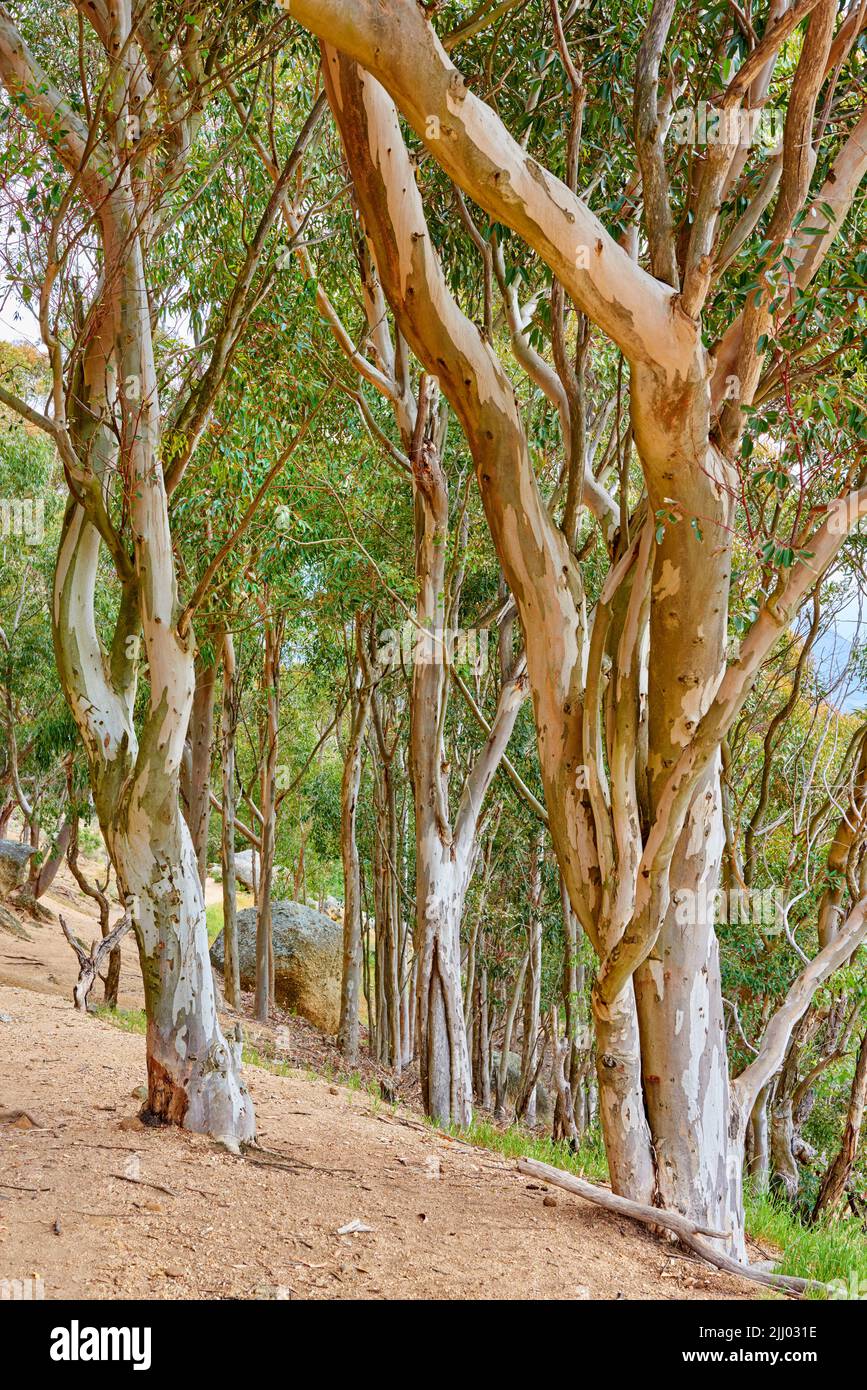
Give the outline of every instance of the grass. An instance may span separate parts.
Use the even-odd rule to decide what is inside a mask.
[[[498,1153],[507,1158],[531,1158],[597,1182],[607,1180],[608,1170],[601,1138],[595,1134],[587,1135],[576,1154],[571,1150],[567,1142],[538,1137],[518,1127],[502,1129],[487,1120],[474,1118],[468,1130],[460,1130],[454,1126],[447,1127],[446,1131],[472,1144]]]
[[[209,947],[223,929],[223,908],[221,900],[206,906],[206,915]],[[253,905],[253,896],[248,893],[237,893],[237,907],[239,911]]]
[[[144,1010],[138,1010],[111,1008],[104,1005],[95,1005],[91,1011],[98,1018],[127,1033],[145,1034],[147,1027],[146,1015]]]
[[[840,1297],[867,1296],[867,1236],[850,1220],[806,1226],[791,1207],[773,1194],[759,1194],[748,1190],[744,1197],[747,1233],[759,1246],[770,1245],[780,1252],[776,1267],[780,1273],[827,1283],[839,1281]],[[470,1143],[512,1159],[528,1157],[597,1182],[607,1182],[608,1170],[601,1138],[596,1132],[586,1135],[577,1153],[573,1153],[566,1142],[541,1138],[515,1126],[503,1130],[486,1119],[475,1118],[466,1132],[450,1125],[445,1131]],[[377,1081],[372,1081],[364,1088],[359,1072],[338,1072],[329,1064],[319,1073],[308,1067],[305,1074],[309,1080],[324,1078],[355,1092],[365,1088],[377,1108],[382,1096]],[[114,1009],[98,1006],[93,1010],[96,1016],[127,1033],[146,1033],[146,1018],[142,1010]],[[255,1046],[243,1045],[243,1062],[285,1077],[298,1071],[288,1062],[260,1052]]]
[[[223,909],[221,903],[213,903],[206,907],[206,913],[208,937],[209,946],[211,946],[223,927]]]
[[[846,1297],[857,1297],[859,1292],[867,1297],[867,1237],[851,1219],[831,1224],[826,1221],[807,1226],[785,1202],[771,1194],[759,1194],[747,1191],[745,1201],[747,1232],[759,1244],[770,1243],[780,1251],[777,1267],[781,1273],[825,1282],[842,1281]]]

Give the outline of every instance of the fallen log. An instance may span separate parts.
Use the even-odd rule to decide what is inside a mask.
[[[680,1213],[639,1203],[618,1195],[567,1172],[537,1160],[521,1158],[516,1164],[520,1172],[561,1188],[616,1214],[642,1223],[671,1230],[687,1246],[704,1260],[722,1271],[795,1296],[800,1296],[809,1291],[829,1292],[829,1286],[819,1281],[774,1274],[749,1265],[742,1264],[729,1255],[719,1251],[710,1243],[710,1239],[724,1239],[728,1233],[707,1230],[699,1227]]]

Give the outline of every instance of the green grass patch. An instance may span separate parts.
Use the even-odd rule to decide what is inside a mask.
[[[147,1028],[147,1020],[144,1010],[112,1008],[102,1005],[97,1005],[90,1011],[97,1017],[124,1032],[145,1035]]]
[[[223,908],[221,903],[217,902],[206,907],[206,913],[208,937],[209,946],[212,945],[216,938],[222,930],[223,926]]]
[[[223,905],[221,900],[206,906],[206,916],[209,947],[223,929]],[[252,895],[248,893],[237,893],[236,904],[238,911],[254,905],[254,901]]]
[[[854,1220],[845,1219],[836,1223],[820,1222],[815,1225],[806,1225],[784,1201],[772,1194],[758,1194],[748,1190],[745,1196],[746,1227],[749,1235],[760,1245],[767,1242],[779,1250],[778,1269],[780,1273],[824,1282],[841,1281],[849,1297],[867,1293],[867,1237]]]
[[[498,1153],[507,1158],[530,1158],[573,1173],[592,1181],[606,1181],[608,1176],[607,1164],[601,1138],[594,1133],[587,1134],[577,1152],[573,1152],[566,1141],[555,1141],[537,1136],[517,1126],[502,1129],[488,1120],[475,1118],[468,1130],[461,1130],[451,1125],[445,1131],[478,1146]]]

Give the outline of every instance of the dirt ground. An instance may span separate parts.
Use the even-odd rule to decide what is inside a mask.
[[[519,1174],[512,1162],[429,1130],[414,1112],[300,1069],[285,1077],[251,1066],[247,1072],[265,1153],[239,1160],[205,1137],[143,1126],[137,1117],[144,1078],[144,1038],[73,1010],[70,997],[76,962],[57,924],[36,925],[23,918],[31,943],[0,933],[0,1011],[12,1020],[0,1022],[0,1279],[43,1278],[46,1298],[120,1299],[237,1298],[731,1299],[756,1296],[756,1288],[673,1253],[645,1231],[560,1191],[548,1191]],[[61,883],[47,903],[89,942],[95,931],[72,887]],[[133,953],[127,950],[120,1004],[140,1008],[141,995]],[[371,1229],[340,1234],[353,1221]]]

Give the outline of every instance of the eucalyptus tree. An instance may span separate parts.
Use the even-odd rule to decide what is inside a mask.
[[[196,211],[183,180],[203,125],[217,70],[254,72],[269,29],[251,28],[243,5],[217,16],[183,6],[81,4],[69,29],[60,6],[47,36],[44,7],[21,3],[16,16],[0,8],[0,78],[7,94],[4,194],[13,200],[22,178],[30,180],[32,216],[19,224],[21,279],[33,293],[28,265],[35,267],[40,326],[52,377],[45,413],[4,388],[0,400],[50,435],[62,461],[69,497],[54,578],[52,620],[58,673],[85,748],[97,814],[123,892],[134,912],[147,1008],[148,1110],[160,1120],[245,1140],[255,1132],[253,1108],[240,1074],[240,1048],[225,1039],[218,1022],[209,960],[202,888],[188,829],[179,809],[179,777],[194,691],[195,642],[192,623],[208,584],[181,601],[168,505],[205,433],[217,395],[268,277],[278,200],[262,200],[227,298],[211,308],[203,341],[194,345],[180,374],[176,352],[161,357],[158,328],[171,311],[171,293],[160,285],[160,265],[170,248],[173,230]],[[98,625],[95,598],[102,553],[111,561],[116,610],[108,630]],[[282,173],[288,182],[315,124],[315,111]],[[217,172],[226,152],[216,150],[202,182]],[[146,675],[147,698],[135,700],[141,676]]]
[[[31,428],[0,406],[0,739],[2,750],[0,823],[4,831],[14,810],[20,814],[25,835],[39,849],[41,822],[51,828],[64,797],[65,783],[57,754],[69,752],[69,729],[60,730],[62,701],[53,662],[46,599],[50,575],[50,556],[59,532],[61,505],[55,478],[54,450]],[[44,384],[44,360],[31,350],[0,343],[0,385],[33,398]],[[38,853],[31,862],[30,894],[33,898],[40,872]]]
[[[867,171],[867,117],[857,97],[863,83],[863,7],[830,0],[775,0],[747,25],[733,9],[656,0],[634,46],[632,177],[621,193],[637,206],[639,237],[611,231],[575,189],[579,123],[593,99],[592,59],[616,40],[582,9],[571,7],[568,34],[556,3],[536,10],[550,16],[550,47],[560,56],[562,125],[572,132],[562,180],[547,169],[473,90],[422,10],[408,0],[383,8],[369,0],[291,0],[291,16],[322,39],[328,88],[386,296],[416,355],[441,384],[469,439],[491,532],[524,629],[551,832],[572,905],[601,958],[594,992],[601,1111],[616,1190],[679,1209],[744,1255],[741,1176],[744,1129],[758,1093],[781,1065],[788,1039],[815,989],[867,934],[867,902],[857,898],[835,937],[810,960],[769,1022],[757,1055],[730,1086],[716,935],[706,910],[684,932],[677,910],[686,897],[699,902],[718,881],[723,842],[719,749],[767,656],[867,508],[857,413],[837,417],[805,461],[797,445],[779,508],[758,497],[749,463],[754,411],[771,400],[803,405],[803,382],[831,355],[853,350],[851,316],[863,313],[863,297],[842,256],[860,233],[858,194]],[[584,457],[576,491],[607,539],[611,567],[590,617],[571,529],[550,516],[540,494],[510,382],[491,346],[450,294],[437,258],[399,123],[380,81],[435,161],[480,208],[544,261],[566,297],[628,363],[631,426],[645,491],[634,512],[626,494],[615,504]],[[761,591],[736,659],[726,661],[734,536],[745,531],[763,562]],[[786,107],[779,140],[769,155],[753,134],[776,102]],[[839,444],[839,426],[857,445],[847,459]],[[709,110],[713,134],[695,126]]]
[[[408,654],[412,664],[410,750],[415,805],[417,922],[415,940],[418,1041],[423,1096],[430,1115],[467,1125],[471,1112],[472,1084],[462,1005],[460,931],[463,904],[476,853],[476,831],[485,796],[502,758],[527,690],[522,657],[507,664],[494,718],[485,729],[487,740],[462,786],[454,825],[450,810],[444,734],[454,642],[459,612],[462,570],[459,563],[449,574],[450,489],[445,456],[449,413],[433,382],[423,373],[416,381],[403,332],[393,331],[374,263],[363,243],[356,249],[364,316],[357,335],[348,328],[324,275],[317,275],[315,258],[299,238],[304,229],[318,227],[314,195],[308,189],[283,192],[283,217],[300,266],[314,287],[317,309],[356,378],[342,387],[355,403],[388,468],[408,487],[413,504],[416,598],[410,621],[416,632]],[[361,742],[370,709],[370,672],[360,687],[347,757],[345,786],[344,863],[347,877],[343,983],[339,1044],[352,1060],[357,1054],[361,964],[361,929],[354,883],[352,808],[357,791]],[[371,388],[389,407],[395,439],[381,427],[363,388]],[[276,181],[279,167],[255,130],[250,138],[262,162]]]

